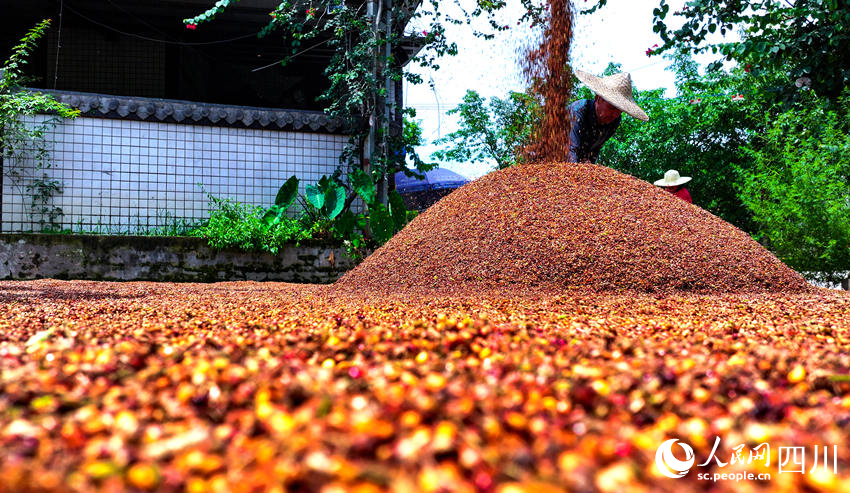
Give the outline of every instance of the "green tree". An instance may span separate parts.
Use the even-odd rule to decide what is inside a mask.
[[[672,50],[684,54],[712,52],[723,56],[711,66],[718,69],[722,60],[734,61],[755,71],[763,70],[785,74],[783,85],[786,99],[799,94],[796,89],[801,86],[810,86],[821,96],[834,99],[850,84],[850,8],[845,0],[689,0],[681,11],[673,12],[678,28],[668,26],[669,5],[666,0],[660,0],[659,6],[653,10],[653,30],[659,34],[662,44],[647,49],[647,55],[658,55]],[[581,14],[591,14],[606,5],[608,0],[597,0],[591,6],[581,10]],[[731,42],[725,39],[717,40],[716,34],[724,35],[737,32],[740,39]]]
[[[437,163],[424,161],[417,152],[417,148],[425,143],[422,136],[421,120],[415,120],[416,112],[414,108],[404,108],[403,132],[392,141],[392,148],[396,150],[391,158],[388,173],[393,174],[402,171],[410,176],[423,177],[422,173],[438,167]]]
[[[795,88],[807,84],[823,97],[836,99],[850,83],[850,8],[845,0],[753,0],[745,2],[738,0],[689,0],[683,10],[673,14],[685,21],[680,27],[671,30],[666,20],[670,10],[666,0],[661,0],[658,8],[654,9],[654,30],[660,34],[663,44],[652,52],[656,54],[671,50],[687,53],[711,52],[721,54],[725,59],[753,69],[784,73],[786,77],[783,85],[786,95],[798,94]],[[711,41],[713,33],[726,34],[736,30],[741,38],[737,41]]]
[[[448,112],[449,116],[456,114],[460,117],[459,129],[436,141],[435,144],[447,146],[431,155],[437,159],[464,162],[495,162],[497,168],[502,169],[513,165],[521,160],[521,151],[530,141],[533,129],[541,120],[541,106],[536,99],[527,93],[511,92],[506,99],[492,97],[489,103],[474,90],[468,90],[460,104]]]
[[[747,146],[746,151],[753,159],[753,167],[741,170],[741,199],[751,211],[759,227],[760,237],[779,258],[811,279],[835,282],[846,280],[850,271],[850,97],[838,99],[837,109],[829,109],[823,100],[810,95],[805,101],[774,119],[764,133]]]
[[[676,75],[676,97],[665,98],[663,89],[635,91],[635,100],[651,117],[647,123],[625,116],[616,133],[602,148],[598,162],[650,182],[657,180],[669,169],[677,169],[684,175],[693,177],[692,184],[688,187],[696,204],[747,231],[754,230],[751,215],[739,198],[736,187],[737,178],[733,165],[746,169],[753,159],[741,150],[763,126],[761,114],[766,103],[762,87],[771,85],[774,80],[736,70],[731,72],[715,71],[701,75],[695,62],[685,55],[673,56],[671,69]],[[585,86],[579,86],[576,93],[578,98],[589,98],[593,95]],[[620,66],[610,65],[605,73],[617,72]]]

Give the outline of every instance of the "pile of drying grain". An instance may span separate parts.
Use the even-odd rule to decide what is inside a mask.
[[[490,174],[464,186],[431,207],[335,285],[339,288],[397,292],[404,290],[447,292],[487,289],[615,291],[630,290],[649,292],[688,291],[704,293],[732,292],[799,291],[809,288],[805,281],[745,233],[704,210],[687,203],[650,184],[602,166],[588,164],[544,163],[519,166]]]

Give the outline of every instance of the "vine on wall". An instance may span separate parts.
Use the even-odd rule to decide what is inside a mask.
[[[28,80],[23,70],[29,56],[50,25],[48,18],[33,27],[13,50],[11,55],[3,65],[0,77],[0,150],[2,150],[3,180],[18,190],[21,197],[29,197],[28,211],[31,223],[38,226],[38,231],[58,231],[61,227],[62,209],[54,205],[54,197],[62,193],[62,183],[52,178],[48,172],[52,165],[48,144],[44,134],[64,118],[75,118],[80,112],[58,102],[51,95],[28,91],[24,86]],[[38,121],[36,115],[49,114],[44,120]]]

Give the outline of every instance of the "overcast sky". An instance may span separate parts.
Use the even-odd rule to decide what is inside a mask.
[[[405,84],[405,105],[417,109],[417,118],[422,123],[424,140],[430,144],[435,139],[457,129],[457,120],[444,114],[460,102],[467,89],[474,89],[487,98],[494,96],[504,97],[512,90],[523,91],[524,85],[517,62],[519,50],[528,43],[529,33],[527,26],[516,26],[522,11],[520,0],[508,0],[508,7],[499,19],[512,28],[497,35],[496,40],[486,41],[473,37],[468,26],[447,26],[447,35],[459,45],[459,55],[442,60],[440,70],[434,71],[413,70],[423,75],[426,83],[419,85]],[[599,75],[610,62],[621,63],[624,71],[631,73],[634,85],[639,89],[673,88],[674,75],[665,69],[669,62],[660,57],[647,57],[646,50],[661,40],[652,30],[652,10],[658,6],[659,0],[609,0],[607,6],[591,15],[576,15],[574,23],[575,34],[571,50],[571,56],[574,67]],[[492,169],[492,165],[446,163],[440,165],[470,178],[481,176]],[[431,144],[420,148],[420,153],[427,161],[436,147]],[[683,6],[685,0],[670,0],[671,14]],[[579,0],[573,3],[588,5],[584,0]],[[434,88],[429,87],[428,81],[433,81]],[[467,0],[461,0],[462,4],[471,3]]]

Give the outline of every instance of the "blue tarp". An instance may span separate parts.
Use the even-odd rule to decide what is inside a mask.
[[[424,173],[425,179],[420,181],[413,177],[407,177],[402,171],[395,174],[396,190],[401,194],[433,190],[458,188],[470,181],[461,175],[447,169],[437,168]]]

